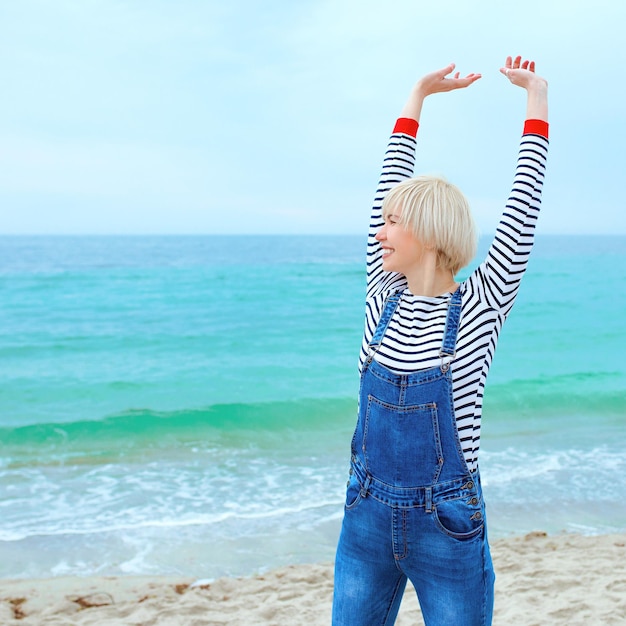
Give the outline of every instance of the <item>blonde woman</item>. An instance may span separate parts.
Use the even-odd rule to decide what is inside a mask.
[[[426,626],[485,626],[492,621],[494,575],[487,537],[485,513],[478,464],[483,391],[499,333],[512,308],[532,248],[535,225],[539,212],[548,144],[547,82],[536,74],[534,62],[508,57],[501,71],[510,83],[527,92],[527,110],[513,187],[486,259],[464,282],[456,283],[455,274],[472,260],[476,251],[476,231],[467,201],[458,189],[442,178],[423,176],[412,179],[417,132],[424,99],[433,94],[469,87],[481,78],[477,73],[461,78],[452,65],[427,75],[416,83],[391,136],[373,209],[368,243],[366,317],[360,360],[361,379],[357,425],[354,434],[343,524],[336,557],[333,620],[335,626],[393,625],[408,578],[415,587]]]

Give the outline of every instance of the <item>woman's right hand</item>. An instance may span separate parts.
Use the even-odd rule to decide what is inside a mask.
[[[461,79],[460,72],[456,72],[453,76],[447,77],[455,70],[455,64],[451,63],[446,67],[428,74],[421,78],[415,85],[414,90],[423,97],[436,93],[445,92],[467,87],[481,78],[481,74],[475,73],[471,73]]]
[[[409,118],[413,119],[419,122],[421,111],[424,99],[429,95],[436,93],[446,92],[467,87],[481,78],[481,74],[476,73],[472,73],[463,78],[460,77],[460,73],[456,72],[453,76],[447,76],[455,70],[455,64],[452,63],[446,67],[428,74],[423,77],[415,84],[403,109],[400,117]]]

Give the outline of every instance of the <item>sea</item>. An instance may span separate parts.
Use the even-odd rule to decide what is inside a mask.
[[[358,236],[0,236],[0,578],[109,575],[186,575],[204,579],[253,574],[286,564],[332,561],[341,523],[358,384],[357,360],[364,320],[365,238]],[[518,299],[503,331],[486,387],[480,460],[491,539],[530,532],[599,534],[626,532],[626,236],[539,236]],[[475,261],[458,278],[463,278],[483,259],[490,241],[483,237]]]

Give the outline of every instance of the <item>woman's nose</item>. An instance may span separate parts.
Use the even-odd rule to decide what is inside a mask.
[[[379,241],[383,241],[386,237],[385,230],[385,226],[384,226],[379,229],[375,236],[375,239]]]

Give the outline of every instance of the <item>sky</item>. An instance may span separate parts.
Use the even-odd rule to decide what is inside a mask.
[[[548,79],[550,96],[550,151],[539,232],[549,234],[626,234],[624,193],[626,121],[624,24],[626,4],[612,0],[529,0],[523,3],[395,0],[227,0],[19,0],[0,0],[0,234],[363,234],[388,137],[410,89],[420,76],[454,61],[460,73],[480,72],[484,77],[469,89],[428,97],[421,116],[416,173],[442,174],[466,192],[482,234],[493,232],[511,186],[525,110],[525,93],[512,85],[498,72],[508,54],[536,60],[538,73]]]

